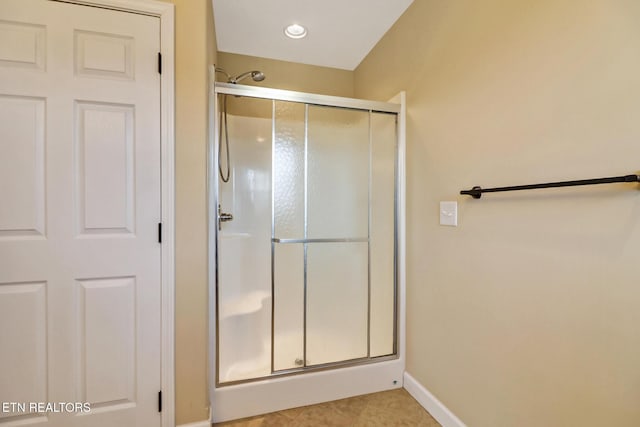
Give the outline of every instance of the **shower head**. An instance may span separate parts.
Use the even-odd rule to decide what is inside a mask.
[[[250,76],[254,81],[259,82],[263,81],[266,78],[263,72],[255,70],[246,72],[234,77],[227,73],[224,69],[216,67],[214,72],[223,73],[227,78],[227,82],[235,84],[246,78]]]
[[[229,80],[230,83],[237,83],[246,78],[250,76],[254,81],[258,82],[262,81],[266,78],[265,77],[264,73],[260,71],[255,70],[253,71],[249,71],[239,75],[235,77],[231,77]]]

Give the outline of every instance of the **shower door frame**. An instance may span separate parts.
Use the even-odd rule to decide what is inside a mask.
[[[215,72],[210,69],[208,168],[209,289],[209,339],[210,357],[209,382],[212,413],[211,421],[218,422],[236,418],[361,394],[402,387],[405,359],[405,240],[406,236],[405,199],[406,174],[405,169],[405,133],[406,99],[404,91],[400,93],[390,102],[383,102],[315,94],[261,87],[215,82]],[[218,299],[218,205],[219,201],[218,162],[218,95],[242,96],[267,100],[294,102],[311,106],[334,107],[376,113],[396,114],[396,146],[394,200],[394,307],[393,354],[371,357],[368,350],[367,357],[277,371],[273,371],[273,318],[274,301],[272,295],[271,350],[271,374],[263,377],[219,383],[219,357],[217,341],[218,333],[217,305]],[[254,384],[257,391],[256,398],[263,397],[259,394],[285,393],[281,383],[286,380],[315,374],[318,384],[325,384],[327,372],[343,372],[347,369],[336,368],[358,369],[353,378],[357,381],[369,383],[364,388],[360,385],[342,386],[346,389],[331,398],[317,397],[299,398],[290,404],[259,405],[247,409],[246,402],[247,388]],[[393,377],[393,381],[384,382],[367,380],[369,375],[377,375],[376,368],[381,364],[382,373]],[[275,241],[272,228],[271,272],[273,294],[273,246]],[[245,396],[239,396],[236,385],[242,385]],[[368,325],[367,330],[367,343],[371,339]],[[274,205],[272,196],[272,222]]]

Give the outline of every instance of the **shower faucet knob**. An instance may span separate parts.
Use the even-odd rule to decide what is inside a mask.
[[[232,221],[233,219],[233,215],[229,213],[227,213],[219,212],[218,217],[218,230],[221,230],[222,228],[222,224],[223,222]]]
[[[233,215],[229,213],[221,213],[220,212],[219,217],[220,222],[225,222],[234,220],[233,219]]]

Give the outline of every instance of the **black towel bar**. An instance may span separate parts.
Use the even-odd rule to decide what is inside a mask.
[[[481,198],[482,193],[513,191],[547,188],[577,186],[602,184],[632,182],[640,182],[640,175],[625,175],[625,176],[601,178],[580,180],[570,181],[556,182],[537,184],[490,188],[484,189],[478,186],[474,186],[471,190],[462,190],[460,194],[465,195],[469,195],[476,199]]]

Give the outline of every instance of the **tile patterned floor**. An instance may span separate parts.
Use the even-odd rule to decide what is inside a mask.
[[[214,424],[214,427],[339,427],[439,427],[440,425],[403,388],[389,391],[366,395],[309,406],[291,409],[239,420]]]

